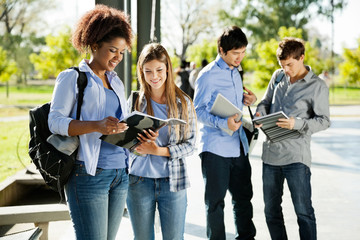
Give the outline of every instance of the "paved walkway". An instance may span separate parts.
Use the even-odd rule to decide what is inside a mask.
[[[319,240],[360,239],[360,158],[357,151],[360,145],[360,106],[337,106],[331,108],[332,120],[332,126],[327,130],[313,135],[312,148],[313,161],[312,168],[313,203],[317,220]],[[188,189],[188,208],[186,220],[185,239],[190,240],[206,239],[205,230],[205,210],[203,200],[204,183],[201,175],[200,160],[196,154],[187,159],[190,178],[192,187]],[[254,222],[257,229],[256,239],[263,240],[270,239],[266,225],[263,210],[264,206],[262,198],[262,183],[261,176],[262,172],[261,151],[264,135],[261,133],[259,142],[255,147],[250,158],[253,172],[252,178],[254,193],[253,201],[254,213]],[[285,186],[283,201],[283,210],[289,239],[298,240],[298,230],[296,218],[287,186]],[[74,236],[70,221],[50,223],[50,240],[73,240]],[[231,199],[228,193],[226,198],[225,217],[227,239],[234,239],[234,227],[231,206]],[[119,231],[117,239],[122,240],[133,239],[129,218],[123,218]],[[16,225],[11,231],[14,231],[21,226]],[[155,239],[162,239],[159,232]]]

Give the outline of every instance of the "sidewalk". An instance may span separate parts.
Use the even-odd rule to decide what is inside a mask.
[[[360,141],[360,106],[338,106],[331,107],[332,121],[332,126],[327,130],[313,135],[312,146],[313,163],[311,168],[312,174],[312,183],[313,203],[317,220],[318,240],[360,239],[360,160],[357,151]],[[191,186],[188,190],[188,205],[184,240],[195,240],[206,239],[205,220],[205,209],[203,199],[204,185],[201,173],[201,163],[197,153],[187,159]],[[257,240],[270,240],[263,211],[264,206],[262,196],[262,172],[261,149],[264,136],[261,132],[260,138],[254,149],[250,159],[253,173],[252,177],[254,193],[252,202],[254,209],[254,222],[257,229]],[[284,186],[283,209],[289,240],[299,240],[297,222],[288,188]],[[75,240],[70,220],[63,222],[51,222],[49,232],[51,240]],[[227,239],[234,239],[234,228],[231,199],[227,193],[225,211],[225,222],[227,234]],[[131,226],[129,218],[123,218],[117,238],[123,240],[133,239]],[[155,239],[162,239],[159,232]],[[14,231],[20,224],[10,230]]]

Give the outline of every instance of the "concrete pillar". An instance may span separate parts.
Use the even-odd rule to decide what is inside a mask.
[[[137,45],[137,51],[138,57],[145,44],[150,42],[152,17],[152,5],[154,0],[137,0],[137,32],[138,36]],[[155,34],[156,42],[161,42],[160,33],[160,1],[162,0],[156,0],[155,17]]]

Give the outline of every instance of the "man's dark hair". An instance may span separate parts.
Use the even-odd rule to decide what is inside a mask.
[[[245,34],[244,33],[240,28],[236,26],[232,26],[225,29],[221,36],[218,39],[218,53],[220,53],[220,48],[222,48],[224,54],[226,55],[229,50],[241,48],[246,47],[248,43],[248,41]]]
[[[292,57],[293,58],[297,60],[299,60],[301,56],[305,54],[305,49],[304,42],[302,39],[290,37],[285,37],[279,44],[276,54],[278,60],[285,60]]]

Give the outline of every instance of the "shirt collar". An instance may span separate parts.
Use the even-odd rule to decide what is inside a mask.
[[[231,71],[233,69],[230,69],[230,68],[226,62],[224,61],[220,55],[221,54],[218,54],[215,60],[215,61],[220,68],[223,69],[227,69]]]
[[[305,66],[305,67],[308,71],[307,75],[303,78],[306,82],[309,82],[314,74],[312,71],[311,67],[306,65]]]
[[[93,75],[95,75],[95,74],[89,66],[89,64],[88,66],[89,61],[88,59],[84,59],[80,62],[79,66],[79,70],[83,72],[88,72]],[[107,76],[109,77],[109,81],[111,81],[111,79],[117,76],[117,73],[114,71],[106,71]]]

